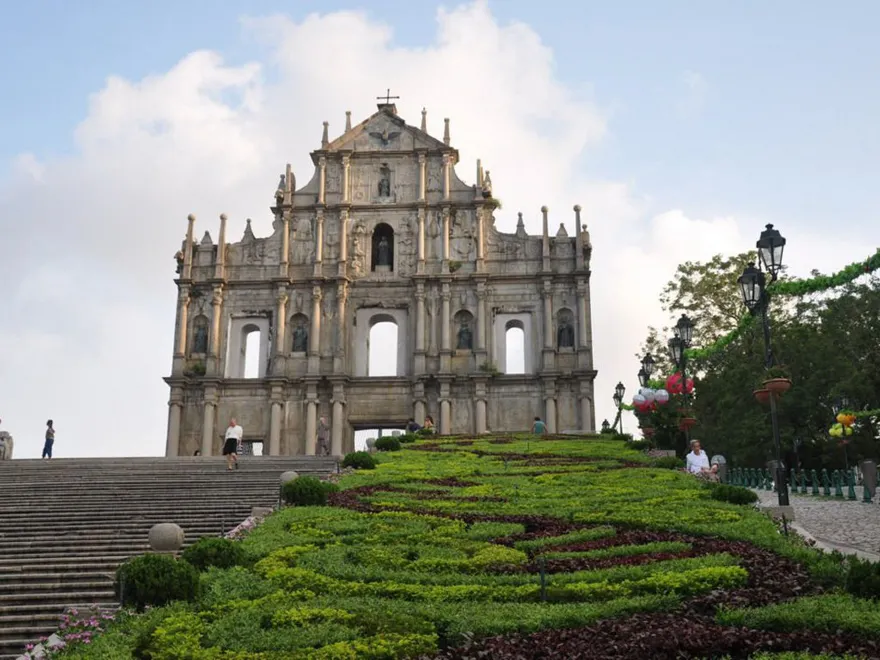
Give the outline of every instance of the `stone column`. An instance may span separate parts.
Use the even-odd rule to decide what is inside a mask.
[[[542,253],[542,270],[546,272],[551,270],[550,263],[550,245],[549,232],[548,209],[546,206],[542,206],[541,209],[543,220]]]
[[[425,244],[425,209],[421,208],[418,211],[418,229],[417,248],[418,252],[417,257],[417,272],[420,273],[424,272],[426,255]]]
[[[322,287],[315,285],[312,291],[312,302],[311,325],[309,337],[308,373],[317,373],[320,368],[320,345],[321,323],[321,304],[323,297]]]
[[[418,154],[419,174],[418,201],[423,202],[426,198],[427,165],[427,159],[426,154]]]
[[[205,401],[203,415],[203,428],[201,450],[202,456],[212,456],[215,416],[215,403],[210,401]]]
[[[583,234],[581,222],[581,206],[576,204],[573,208],[575,213],[575,239],[576,261],[576,270],[583,270],[585,266],[585,263],[583,251]]]
[[[553,302],[551,285],[549,281],[545,281],[543,293],[544,315],[544,345],[545,349],[553,349],[554,345],[553,339]]]
[[[450,434],[451,418],[451,404],[449,400],[445,398],[440,401],[440,435],[446,435]]]
[[[342,155],[342,167],[343,171],[342,176],[342,199],[343,203],[350,203],[350,157],[347,155]]]
[[[545,398],[545,422],[547,427],[548,433],[556,433],[556,400],[549,396]]]
[[[318,204],[325,204],[326,190],[326,157],[322,156],[319,159],[319,177]]]
[[[449,282],[444,282],[442,285],[441,298],[442,302],[441,323],[441,351],[451,351],[451,333],[450,304],[451,294]]]
[[[322,208],[316,212],[315,249],[315,260],[313,273],[315,277],[320,277],[322,274],[323,248],[324,240],[324,216]]]
[[[487,404],[485,399],[476,399],[476,434],[482,434],[487,432]]]
[[[477,311],[477,352],[486,352],[486,318],[487,314],[486,307],[486,293],[484,284],[479,283],[477,289],[476,295],[478,300]]]
[[[223,289],[222,285],[216,285],[213,290],[212,301],[212,325],[210,339],[210,355],[208,361],[208,374],[216,376],[220,375],[221,354],[222,316]]]
[[[320,350],[321,314],[321,304],[323,297],[321,286],[313,286],[312,297],[311,327],[309,335],[309,352],[314,355],[318,355]]]
[[[226,214],[220,214],[220,225],[217,249],[217,255],[215,263],[215,271],[214,275],[215,279],[225,279],[226,248],[226,242],[225,238],[226,234],[227,218]]]
[[[343,277],[346,275],[348,239],[348,229],[349,213],[348,209],[341,209],[339,220],[340,225],[339,232],[339,238],[340,242],[339,247],[338,272],[338,276]]]
[[[279,268],[279,277],[285,278],[289,278],[290,234],[290,211],[283,211],[281,214],[282,227],[281,258]]]
[[[587,321],[587,309],[589,303],[587,297],[588,292],[585,280],[579,280],[577,284],[578,328],[578,344],[580,348],[586,348],[588,344]]]
[[[282,402],[274,400],[271,403],[270,421],[269,456],[280,456],[281,425],[282,423]]]
[[[450,155],[446,154],[443,157],[443,200],[447,201],[451,199],[451,177],[452,159]]]
[[[276,356],[285,354],[286,322],[288,296],[283,285],[279,285],[276,295],[276,319],[275,346],[275,352]]]
[[[306,455],[316,455],[317,410],[317,400],[309,398],[306,403],[306,417],[305,440],[305,449]]]
[[[415,283],[417,288],[415,293],[416,303],[415,335],[414,364],[414,373],[418,375],[425,372],[425,323],[426,319],[425,308],[425,299],[424,282],[420,280]]]
[[[579,400],[580,414],[580,430],[590,433],[594,431],[592,416],[592,400],[588,393],[584,391],[583,384],[582,386]]]
[[[334,397],[332,404],[331,439],[331,454],[334,456],[342,456],[342,451],[343,430],[344,418],[344,401]]]
[[[336,317],[337,321],[337,344],[334,356],[334,373],[343,373],[345,368],[344,360],[346,353],[346,318],[347,286],[344,281],[337,284],[337,295],[336,299],[337,305]]]
[[[485,258],[485,236],[484,221],[485,213],[483,207],[481,206],[475,210],[475,217],[477,228],[477,258],[481,263]]]
[[[181,279],[190,280],[191,278],[193,243],[194,223],[196,218],[194,214],[188,214],[188,225],[185,242],[184,251],[183,266],[181,274]]]
[[[426,405],[424,399],[418,399],[414,401],[414,421],[418,424],[423,426],[426,416]]]
[[[444,208],[442,218],[442,257],[444,269],[448,263],[450,252],[450,242],[449,238],[450,224],[450,212],[449,208]]]
[[[176,388],[172,390],[169,402],[169,414],[168,433],[166,447],[166,457],[177,457],[179,454],[180,435],[183,409],[182,399],[182,392]]]
[[[190,300],[190,289],[189,285],[182,284],[179,289],[177,317],[178,315],[177,334],[175,345],[175,358],[180,358],[179,363],[180,369],[183,370],[183,360],[187,352],[188,330],[188,315]]]

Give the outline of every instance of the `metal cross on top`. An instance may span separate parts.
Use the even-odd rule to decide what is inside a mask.
[[[386,97],[376,97],[377,101],[378,100],[384,101],[385,104],[390,104],[390,100],[399,100],[400,96],[390,96],[390,87],[386,91]]]

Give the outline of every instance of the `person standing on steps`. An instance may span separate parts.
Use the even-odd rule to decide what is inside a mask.
[[[45,435],[45,441],[42,453],[42,458],[51,460],[55,436],[55,430],[53,424],[53,420],[47,420],[47,427]]]
[[[233,470],[233,464],[237,470],[239,466],[238,458],[239,446],[242,440],[243,434],[243,429],[237,422],[235,418],[231,418],[229,425],[225,433],[225,439],[223,449],[223,454],[226,458],[228,471]]]

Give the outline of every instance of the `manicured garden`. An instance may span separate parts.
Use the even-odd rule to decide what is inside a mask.
[[[610,436],[584,438],[519,436],[427,439],[375,455],[375,467],[363,456],[348,461],[362,468],[342,474],[337,487],[306,480],[286,488],[285,497],[314,506],[289,506],[270,516],[241,541],[211,540],[198,544],[177,561],[162,557],[148,572],[134,562],[123,571],[125,599],[143,608],[142,614],[124,612],[83,641],[74,641],[59,657],[84,660],[125,658],[246,660],[382,658],[778,658],[880,658],[880,606],[870,600],[880,595],[876,568],[824,555],[781,533],[776,524],[743,502],[743,489],[717,490],[679,471],[655,466],[654,460]],[[174,583],[176,602],[164,605],[163,574]]]

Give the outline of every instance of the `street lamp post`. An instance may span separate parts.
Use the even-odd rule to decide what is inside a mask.
[[[748,264],[743,273],[737,280],[740,287],[744,303],[751,314],[761,314],[764,344],[764,356],[765,366],[768,370],[774,366],[775,360],[772,350],[769,317],[769,303],[770,299],[766,286],[775,282],[782,267],[782,259],[786,240],[772,224],[768,224],[756,244],[761,270],[752,263]],[[777,406],[777,395],[771,392],[769,398],[772,428],[776,458],[776,480],[779,506],[789,506],[789,495],[785,471],[781,456],[781,445]],[[768,283],[767,273],[770,277]]]
[[[849,409],[850,404],[847,395],[841,395],[832,405],[832,409],[835,419],[840,412]],[[844,449],[845,466],[847,473],[849,473],[848,454],[848,441],[845,432],[842,438],[842,442]]]
[[[641,387],[647,387],[649,382],[649,377],[647,373],[644,368],[640,368],[638,374],[638,379]]]
[[[613,396],[613,400],[617,409],[617,414],[619,422],[619,433],[623,436],[622,408],[625,392],[625,386],[620,382],[615,386],[615,391]]]
[[[667,341],[671,358],[678,368],[681,374],[682,389],[685,413],[687,413],[689,401],[689,395],[687,389],[687,350],[691,347],[693,336],[694,322],[683,313],[673,328],[674,336]],[[689,446],[690,438],[689,429],[686,425],[684,430],[686,442],[686,450]]]
[[[610,424],[606,418],[602,423],[601,428],[602,426],[602,433],[607,433],[610,429]]]

